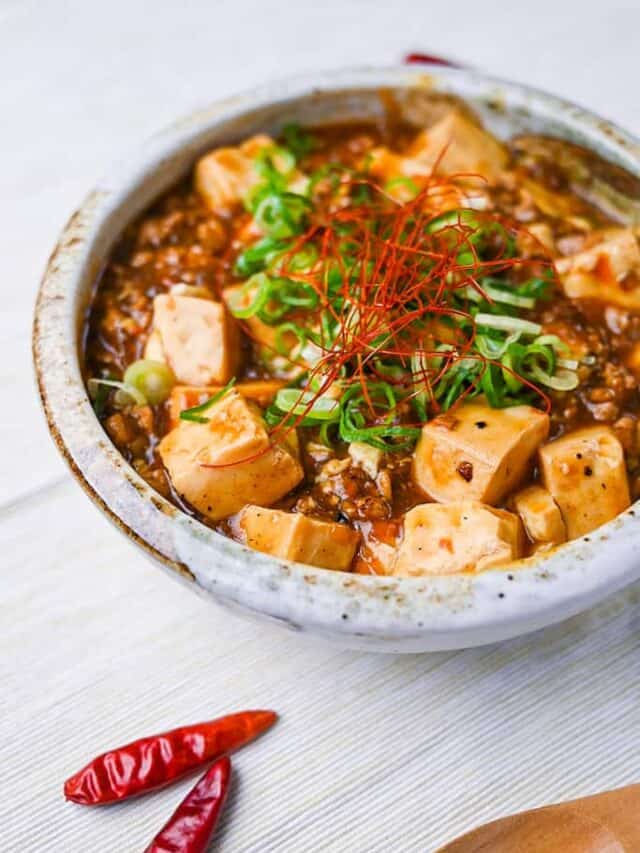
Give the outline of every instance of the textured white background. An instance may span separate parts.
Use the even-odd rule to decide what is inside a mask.
[[[98,750],[156,730],[247,706],[274,706],[283,716],[276,730],[238,756],[236,784],[215,849],[245,853],[326,851],[330,853],[426,853],[473,824],[519,809],[640,780],[640,586],[557,628],[499,646],[461,653],[396,658],[350,653],[225,614],[164,576],[127,544],[94,509],[66,472],[48,440],[35,400],[29,357],[30,314],[38,279],[58,230],[103,168],[140,140],[179,115],[223,95],[293,72],[351,64],[394,63],[408,48],[436,52],[566,95],[640,132],[637,72],[640,20],[638,0],[605,3],[394,0],[181,2],[0,0],[0,525],[0,846],[2,850],[116,853],[141,850],[181,797],[185,785],[130,804],[95,812],[63,803],[61,781]]]

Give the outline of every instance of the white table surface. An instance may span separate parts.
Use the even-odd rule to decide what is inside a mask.
[[[330,853],[427,853],[466,828],[509,812],[640,780],[640,585],[577,618],[531,637],[477,650],[426,656],[386,657],[348,652],[224,613],[166,577],[112,528],[69,477],[46,433],[33,388],[29,349],[31,310],[39,277],[60,227],[104,167],[163,124],[213,99],[287,73],[351,64],[392,63],[409,49],[436,52],[567,95],[640,133],[637,62],[640,27],[639,3],[538,2],[534,3],[332,0],[312,2],[84,0],[0,0],[0,383],[2,410],[0,421],[0,848],[5,851],[141,851],[188,787],[184,784],[139,801],[104,810],[88,810],[63,802],[61,781],[98,751],[153,731],[246,707],[275,707],[283,716],[274,732],[236,757],[236,784],[215,849],[242,853],[326,851]]]

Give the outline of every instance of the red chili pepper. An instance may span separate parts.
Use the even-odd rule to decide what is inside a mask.
[[[205,853],[211,840],[228,791],[231,774],[231,763],[228,757],[223,757],[214,764],[201,778],[180,804],[171,817],[143,853]]]
[[[97,805],[118,801],[150,791],[174,781],[201,765],[242,746],[270,727],[277,718],[276,712],[259,710],[229,715],[212,721],[175,729],[165,733],[141,739],[101,755],[65,782],[64,791],[66,799],[84,805]]]
[[[439,56],[420,53],[410,53],[404,56],[404,62],[407,64],[432,64],[453,67],[460,67],[455,63]]]

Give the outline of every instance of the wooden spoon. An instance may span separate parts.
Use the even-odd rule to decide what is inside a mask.
[[[640,783],[615,790],[565,803],[544,807],[503,818],[477,828],[440,849],[437,853],[559,853],[638,853],[640,849]]]

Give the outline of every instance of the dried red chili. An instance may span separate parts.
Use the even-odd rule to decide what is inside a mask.
[[[165,733],[141,739],[101,755],[65,782],[64,791],[66,799],[84,805],[98,805],[118,801],[150,791],[172,782],[205,763],[242,746],[263,732],[275,722],[277,715],[272,711],[256,710],[233,714],[211,721],[175,729]]]
[[[228,757],[223,757],[216,762],[201,778],[180,804],[171,817],[143,853],[205,853],[211,840],[228,791],[231,775],[231,763]]]

